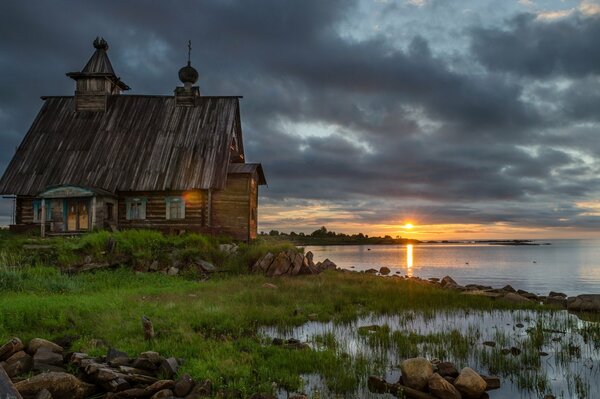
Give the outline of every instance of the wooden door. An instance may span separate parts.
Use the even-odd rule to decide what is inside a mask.
[[[68,201],[67,224],[67,231],[77,231],[77,209],[78,211],[77,201],[75,200],[70,199]]]
[[[78,230],[88,230],[89,228],[89,205],[88,207],[89,201],[87,200],[79,200],[78,203]]]
[[[72,231],[89,230],[89,199],[68,199],[67,222],[67,231]]]

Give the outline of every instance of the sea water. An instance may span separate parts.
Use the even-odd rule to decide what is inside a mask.
[[[500,287],[509,284],[516,289],[521,289],[541,295],[547,295],[549,291],[558,291],[570,295],[600,293],[600,240],[544,240],[534,242],[542,245],[525,245],[451,244],[379,245],[306,246],[304,251],[312,251],[317,262],[328,258],[342,268],[360,271],[385,266],[391,268],[391,274],[418,276],[423,278],[451,276],[460,284],[480,284]]]

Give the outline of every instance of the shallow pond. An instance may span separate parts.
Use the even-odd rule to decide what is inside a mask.
[[[357,377],[356,391],[339,395],[329,391],[327,381],[317,375],[304,375],[304,392],[314,397],[335,397],[380,398],[389,396],[370,393],[366,386],[368,375],[384,376],[389,383],[397,382],[400,375],[398,364],[404,359],[417,356],[453,362],[459,369],[468,366],[483,374],[500,376],[502,388],[488,392],[491,399],[510,398],[539,398],[550,392],[558,398],[600,398],[600,323],[586,322],[565,311],[532,311],[528,310],[483,312],[470,310],[423,313],[410,311],[388,316],[368,316],[346,324],[309,322],[299,327],[285,330],[271,327],[263,328],[261,334],[268,338],[295,338],[307,343],[315,350],[332,349],[338,354],[369,365],[363,375]],[[280,398],[287,398],[287,392],[280,392]]]

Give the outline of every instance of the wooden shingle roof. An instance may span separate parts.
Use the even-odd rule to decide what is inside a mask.
[[[50,186],[71,185],[103,189],[114,193],[118,191],[150,191],[204,189],[221,189],[225,187],[229,164],[230,148],[233,135],[242,143],[239,113],[239,97],[201,97],[196,107],[177,107],[173,96],[113,95],[106,112],[75,112],[74,97],[45,97],[43,106],[0,181],[0,194],[10,194],[35,196]]]

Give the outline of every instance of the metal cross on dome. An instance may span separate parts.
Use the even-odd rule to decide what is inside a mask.
[[[191,40],[188,40],[188,65],[192,64],[191,63],[191,48],[192,50],[191,44]]]

